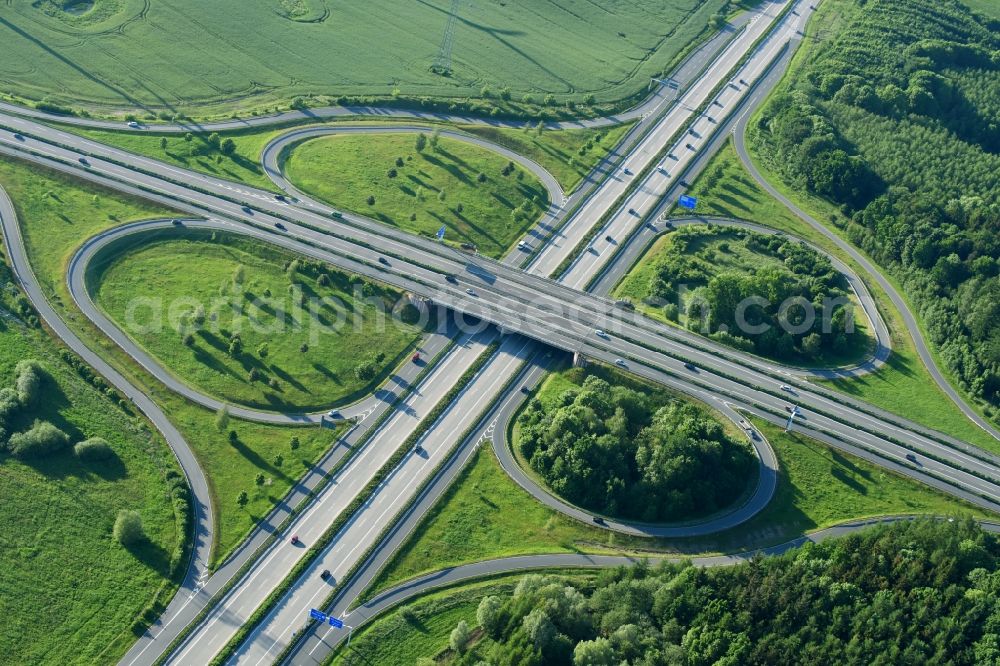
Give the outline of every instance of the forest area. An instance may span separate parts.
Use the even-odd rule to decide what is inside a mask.
[[[479,603],[476,619],[483,631],[472,634],[464,621],[451,635],[452,663],[462,665],[531,666],[545,664],[587,666],[626,664],[642,665],[901,664],[994,664],[1000,662],[1000,547],[996,535],[983,532],[974,522],[925,519],[879,527],[834,540],[804,546],[780,556],[756,558],[734,566],[706,569],[685,565],[638,566],[605,571],[591,584],[574,584],[538,573],[523,577],[510,594],[485,596]]]
[[[1000,401],[1000,51],[1000,22],[976,14],[955,0],[841,0],[829,8],[840,12],[840,28],[821,39],[750,128],[749,136],[758,156],[790,183],[834,202],[846,218],[845,235],[893,275],[913,302],[934,346],[963,389],[987,403],[986,413],[995,419]]]

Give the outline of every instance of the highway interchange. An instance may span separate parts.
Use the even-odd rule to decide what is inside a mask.
[[[617,162],[602,164],[580,190],[567,198],[547,181],[552,207],[525,240],[531,252],[514,251],[502,262],[476,257],[345,212],[335,219],[330,208],[297,192],[282,177],[278,157],[285,146],[317,133],[373,129],[293,129],[264,150],[266,172],[298,199],[294,205],[276,200],[271,193],[170,166],[85,139],[30,119],[24,109],[0,105],[0,151],[167,204],[193,217],[181,226],[245,234],[392,284],[456,312],[466,312],[504,327],[505,336],[491,328],[473,333],[438,332],[421,342],[426,356],[437,358],[426,371],[404,364],[392,380],[398,391],[378,394],[345,411],[348,416],[369,416],[345,436],[356,452],[339,445],[328,460],[330,471],[343,457],[347,462],[298,515],[275,514],[272,528],[284,523],[283,535],[298,534],[306,546],[319,540],[344,508],[378,478],[380,484],[234,652],[235,663],[271,663],[303,628],[308,608],[322,606],[335,589],[317,574],[327,568],[340,588],[335,607],[344,611],[381,565],[453,478],[486,432],[504,461],[504,427],[525,397],[517,387],[536,383],[544,373],[546,344],[611,364],[620,358],[629,370],[702,400],[736,422],[746,413],[782,425],[789,399],[777,386],[790,383],[806,417],[796,426],[817,439],[989,509],[1000,510],[1000,466],[997,457],[873,407],[809,384],[808,377],[866,373],[888,354],[888,334],[861,280],[851,280],[879,341],[873,358],[856,368],[814,372],[788,368],[723,347],[697,335],[653,322],[617,306],[605,295],[654,234],[664,231],[655,223],[680,187],[681,177],[692,177],[732,126],[745,122],[750,103],[760,100],[812,12],[807,3],[773,2],[762,15],[743,17],[747,27],[714,42],[715,53],[700,48],[678,88],[663,86],[632,116],[643,120],[623,142],[631,147]],[[16,275],[49,327],[147,414],[177,454],[195,496],[197,537],[188,577],[169,609],[121,663],[208,663],[293,570],[307,552],[259,529],[240,553],[209,577],[207,566],[213,524],[206,482],[189,448],[158,407],[95,353],[59,319],[31,274],[12,205],[0,196],[0,218]],[[194,390],[141,351],[90,300],[85,282],[87,263],[120,234],[168,233],[176,227],[169,220],[139,223],[92,238],[74,256],[67,279],[76,304],[99,329],[172,390],[213,409],[219,402]],[[609,529],[675,536],[710,533],[741,523],[764,508],[773,493],[777,463],[765,440],[755,440],[762,473],[748,502],[703,524],[673,528],[608,522]],[[384,476],[378,476],[396,448],[493,342],[500,346],[421,438],[423,453],[410,452]],[[326,653],[311,635],[294,647],[291,663],[323,663]],[[560,502],[517,474],[509,462],[504,467],[542,501],[586,521],[590,515]],[[315,415],[275,414],[233,407],[235,416],[280,422],[315,419]],[[122,128],[112,122],[79,120],[83,124]],[[363,114],[355,109],[316,117]],[[974,415],[949,386],[950,397]],[[880,274],[853,256],[871,276]],[[938,373],[928,352],[924,363]],[[178,647],[171,643],[188,630]]]

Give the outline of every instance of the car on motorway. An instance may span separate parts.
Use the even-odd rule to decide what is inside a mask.
[[[916,457],[913,453],[907,453],[905,456],[906,460],[907,460],[914,464],[919,465],[919,463]]]
[[[525,241],[522,240],[517,243],[517,247],[519,250],[526,251],[530,249],[528,245]]]
[[[610,235],[606,235],[605,238],[606,241],[610,243],[615,243],[615,239]]]
[[[598,516],[593,516],[592,519],[593,522],[598,525],[606,525],[606,522],[602,517]]]
[[[657,167],[658,172],[668,177],[670,175],[666,169],[663,165],[661,165]]]
[[[454,283],[453,284],[457,283],[457,279],[455,275],[449,274],[445,276],[445,280],[450,283]]]
[[[282,231],[286,231],[287,230],[284,224],[280,222],[274,222],[274,227]]]
[[[241,210],[246,214],[249,215],[253,215],[253,211],[250,207],[246,206],[241,206]]]
[[[182,226],[182,221],[179,219],[172,219],[171,221],[172,225],[177,226]]]
[[[630,301],[626,299],[619,299],[615,301],[615,305],[618,307],[629,310],[634,310],[635,308],[634,304]]]
[[[423,447],[419,444],[415,444],[413,451],[415,454],[419,454],[423,452],[424,451]]]
[[[623,167],[623,169],[622,170],[625,175],[632,175],[632,173],[627,167]]]
[[[739,79],[739,83],[743,85],[747,85],[747,83],[745,79],[741,78]]]
[[[334,218],[340,219],[343,217],[343,213],[339,211],[332,211],[330,215]]]
[[[293,535],[290,541],[292,545],[299,545],[300,541],[297,535]]]
[[[13,136],[15,140],[20,141],[25,141],[25,137],[22,135],[18,133],[14,133]]]
[[[467,294],[474,297],[478,295],[477,294],[475,290],[471,288],[467,288],[466,291]]]
[[[90,164],[88,160],[84,157],[79,157],[78,160],[79,163],[84,166],[90,166]]]
[[[330,571],[328,569],[324,569],[321,573],[321,579],[325,581],[330,579],[331,575],[332,575]]]
[[[278,201],[284,202],[287,200],[286,199],[285,195],[281,194],[276,194],[274,198]]]
[[[381,256],[378,259],[378,263],[379,263],[383,265],[389,265],[388,261],[385,257]]]
[[[622,359],[618,358],[619,359],[615,359],[614,363],[619,366],[622,367],[627,367],[627,363]]]
[[[594,333],[595,333],[596,336],[603,338],[608,338],[607,334],[604,330],[600,329],[595,329]]]
[[[784,385],[784,384],[780,386],[780,390],[791,393],[794,393],[793,388],[788,385]]]
[[[521,392],[522,393],[526,395],[531,393],[530,392],[531,390],[529,386],[525,385],[523,385],[520,390]]]
[[[628,211],[629,214],[634,216],[638,214],[634,208],[629,208]]]
[[[337,422],[342,422],[346,419],[339,410],[331,410],[326,414],[326,418],[332,421]]]
[[[411,362],[416,363],[417,363],[421,360],[421,356],[419,352],[415,352],[412,356],[411,358]]]
[[[686,188],[690,187],[687,181],[682,179],[679,181],[679,185],[682,187]]]
[[[129,121],[126,125],[130,128],[136,129],[140,127],[140,124],[136,121]]]
[[[686,146],[687,149],[693,151],[695,150],[695,148],[691,143],[687,143]]]
[[[686,369],[692,372],[696,372],[698,371],[697,367],[693,364],[689,362],[685,362],[684,365],[685,369]]]
[[[592,245],[588,247],[588,252],[591,254],[598,255],[599,251]]]

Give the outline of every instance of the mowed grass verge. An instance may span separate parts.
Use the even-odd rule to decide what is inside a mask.
[[[332,205],[361,213],[389,225],[427,236],[434,236],[443,225],[447,241],[475,244],[484,255],[499,257],[515,243],[549,205],[548,193],[537,178],[514,163],[488,150],[446,137],[439,138],[435,147],[433,138],[425,136],[428,145],[418,151],[416,143],[420,133],[370,135],[339,135],[308,140],[292,147],[286,155],[283,167],[290,181],[305,192]]]
[[[756,424],[776,450],[780,471],[778,490],[768,507],[741,527],[715,535],[691,539],[645,539],[620,535],[573,520],[541,504],[509,478],[488,445],[483,445],[453,484],[412,533],[365,592],[365,598],[421,574],[474,561],[524,554],[580,552],[634,554],[663,553],[683,555],[742,551],[781,543],[808,532],[856,518],[913,514],[984,516],[983,512],[922,485],[794,433],[788,434],[765,423]]]
[[[828,239],[800,220],[762,189],[744,168],[730,143],[712,159],[693,186],[691,194],[698,197],[697,214],[731,216],[764,224],[802,237],[849,264],[865,281],[890,331],[893,352],[888,361],[875,372],[847,380],[823,382],[832,387],[912,420],[995,452],[1000,452],[1000,443],[970,421],[938,387],[921,361],[899,312],[875,282]],[[837,219],[838,210],[816,197],[795,192],[782,184],[779,176],[769,172],[759,159],[754,161],[759,170],[784,195],[817,220]]]
[[[379,384],[421,337],[421,329],[390,315],[403,293],[350,276],[326,265],[298,262],[288,253],[227,234],[188,233],[181,237],[171,234],[113,255],[110,265],[93,271],[98,303],[121,328],[173,374],[210,395],[230,403],[277,411],[313,411],[363,398]],[[374,354],[382,355],[367,374],[357,374],[357,368]],[[233,354],[231,341],[238,336],[241,349]]]
[[[95,130],[63,126],[66,131],[174,165],[267,190],[278,191],[261,166],[261,156],[266,145],[291,129],[291,125],[277,128],[237,130],[219,133],[220,143],[231,138],[235,147],[230,155],[224,154],[209,141],[210,133],[158,133],[154,130],[131,132]],[[624,123],[610,128],[550,130],[499,128],[482,125],[461,125],[458,129],[506,147],[538,163],[556,178],[565,192],[570,192],[609,152],[635,123]],[[301,125],[311,127],[363,126],[380,127],[409,124],[415,121],[401,120],[395,123],[385,120],[344,119],[334,123]],[[435,127],[452,128],[448,124],[430,123],[428,133]]]
[[[175,515],[166,474],[180,472],[166,445],[143,418],[128,415],[93,386],[89,385],[58,354],[58,347],[42,332],[6,318],[0,319],[0,386],[12,386],[15,366],[22,359],[39,359],[45,370],[42,402],[18,417],[17,430],[30,427],[33,417],[51,421],[77,442],[94,436],[106,439],[115,453],[111,460],[82,462],[71,448],[46,457],[20,460],[0,451],[0,550],[3,554],[3,574],[0,579],[0,651],[6,664],[114,663],[136,638],[131,626],[154,599],[166,604],[177,588],[168,571],[172,552],[187,537]],[[138,510],[148,541],[126,550],[113,537],[112,528],[119,510]]]
[[[283,427],[232,420],[222,431],[215,424],[215,414],[180,398],[139,367],[87,320],[71,301],[65,283],[65,266],[75,250],[85,239],[102,230],[128,222],[153,217],[172,217],[174,212],[15,160],[0,161],[0,183],[14,202],[32,267],[50,302],[82,339],[161,405],[194,450],[210,483],[217,520],[213,564],[218,562],[243,539],[259,518],[266,514],[294,483],[340,435],[339,431],[322,430],[317,427]],[[241,508],[236,500],[242,490],[248,492],[249,503]],[[228,430],[236,430],[239,441],[230,443]],[[299,438],[299,448],[292,450],[291,437]],[[257,486],[257,474],[264,474],[264,484]]]
[[[0,80],[6,93],[82,107],[144,108],[149,112],[226,116],[276,103],[286,106],[294,96],[312,95],[318,104],[344,94],[414,102],[424,98],[483,99],[504,108],[536,107],[552,95],[548,108],[564,107],[567,102],[597,106],[644,92],[651,76],[659,76],[692,41],[705,33],[710,16],[724,6],[723,0],[639,0],[629,3],[580,3],[569,7],[555,3],[464,3],[460,6],[438,0],[416,3],[376,0],[360,4],[303,0],[248,3],[225,0],[209,3],[184,0],[168,5],[132,0],[96,0],[92,9],[78,16],[64,10],[61,2],[18,3],[4,13],[8,28]]]

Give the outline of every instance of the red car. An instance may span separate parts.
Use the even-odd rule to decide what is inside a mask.
[[[421,359],[420,353],[419,352],[415,352],[411,358],[411,361],[415,363],[419,362]]]

